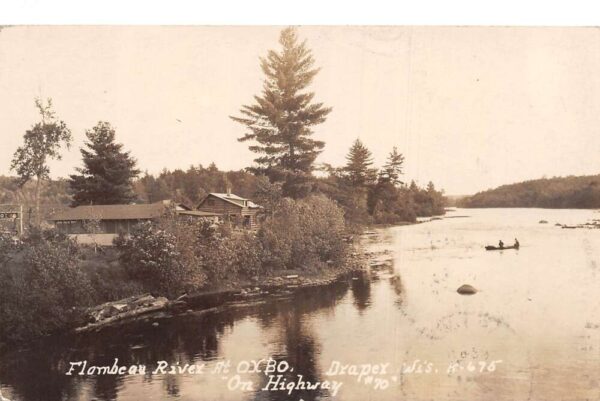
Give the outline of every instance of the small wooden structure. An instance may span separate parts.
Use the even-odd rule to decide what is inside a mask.
[[[79,242],[95,242],[105,245],[110,245],[115,237],[120,234],[129,234],[134,226],[141,222],[155,220],[166,215],[172,209],[178,217],[183,217],[206,220],[217,223],[219,214],[191,210],[183,205],[174,203],[170,201],[162,201],[150,204],[135,204],[101,205],[80,206],[60,211],[48,219],[56,228],[60,232],[74,236]]]
[[[0,207],[0,232],[5,233],[12,235],[18,236],[22,235],[23,231],[23,205],[9,204],[2,204]]]
[[[235,227],[250,229],[258,229],[258,215],[263,211],[263,207],[256,204],[248,199],[240,197],[228,191],[227,193],[210,193],[201,201],[197,208],[198,211],[210,213],[215,213],[221,215],[223,220],[228,221]]]

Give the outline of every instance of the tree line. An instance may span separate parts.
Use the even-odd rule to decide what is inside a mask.
[[[421,188],[413,181],[408,184],[402,181],[404,157],[395,146],[390,152],[384,165],[378,170],[372,167],[373,163],[372,154],[360,140],[356,139],[346,157],[347,162],[345,166],[335,168],[329,165],[325,166],[327,177],[319,181],[319,189],[338,202],[345,211],[346,219],[350,224],[359,226],[372,223],[381,224],[396,224],[402,222],[414,222],[418,217],[444,214],[445,199],[442,192],[435,189],[434,184],[430,181],[426,188]]]
[[[315,193],[322,193],[337,201],[344,211],[347,220],[353,224],[412,222],[416,217],[443,213],[444,197],[431,183],[425,188],[420,188],[413,182],[407,184],[402,181],[404,157],[396,148],[392,149],[384,166],[379,170],[373,168],[372,154],[358,138],[350,147],[345,166],[316,165],[315,160],[325,147],[325,142],[313,138],[314,127],[324,122],[332,108],[314,100],[316,94],[307,89],[319,70],[305,41],[300,41],[294,28],[285,28],[279,36],[280,51],[271,50],[259,61],[265,77],[262,92],[254,97],[254,103],[242,106],[239,116],[230,116],[247,130],[238,140],[249,143],[249,150],[257,154],[254,165],[244,171],[222,172],[213,163],[206,168],[200,165],[172,171],[164,170],[155,176],[146,172],[142,175],[129,151],[116,141],[116,132],[109,122],[101,121],[85,133],[87,141],[81,151],[83,165],[65,181],[70,199],[70,206],[102,204],[125,204],[133,202],[153,202],[166,199],[174,199],[193,207],[209,192],[224,192],[231,187],[241,196],[271,203],[282,197],[300,199]],[[61,149],[70,147],[73,135],[64,122],[55,116],[50,98],[46,102],[36,99],[35,103],[40,113],[40,121],[24,134],[24,143],[15,153],[11,167],[17,173],[19,186],[34,182],[35,223],[39,226],[42,215],[40,208],[44,183],[49,181],[48,160],[61,158]],[[322,174],[314,174],[318,169]]]
[[[462,207],[482,208],[489,207],[529,207],[552,208],[600,208],[600,175],[593,175],[589,176],[573,176],[536,179],[508,185],[504,185],[496,188],[480,192],[461,200],[458,205]]]

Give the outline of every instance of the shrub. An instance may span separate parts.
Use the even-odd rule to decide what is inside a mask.
[[[14,254],[18,250],[20,245],[18,241],[14,237],[13,235],[4,232],[0,232],[0,265],[6,263]]]
[[[200,260],[195,252],[197,227],[188,222],[173,219],[169,222],[154,223],[147,222],[137,225],[129,237],[119,236],[114,243],[120,251],[120,261],[127,271],[131,278],[143,283],[147,290],[162,295],[171,297],[200,288],[205,283],[206,277],[200,266]]]
[[[106,260],[99,259],[84,261],[82,268],[89,277],[92,286],[94,290],[94,305],[126,298],[144,293],[144,288],[143,284],[136,280],[131,279],[126,269],[118,263],[110,263]]]
[[[338,265],[345,260],[347,245],[343,239],[345,230],[343,213],[336,203],[322,195],[314,195],[301,200],[284,199],[259,231],[259,239],[264,250],[263,262],[267,270],[286,269],[313,270],[322,267],[327,263]]]
[[[255,235],[248,233],[239,234],[239,232],[228,236],[215,235],[212,241],[206,242],[197,249],[202,259],[202,264],[207,274],[208,280],[211,284],[216,285],[221,283],[226,279],[231,279],[237,276],[247,278],[258,276],[263,272],[262,265],[263,252],[262,251],[262,244],[256,239]]]
[[[80,256],[76,243],[54,232],[39,232],[26,241],[22,251],[16,256],[10,266],[6,264],[0,268],[0,280],[2,287],[0,294],[0,331],[3,341],[13,340],[24,340],[32,337],[50,333],[77,321],[84,306],[90,305],[93,291],[88,278],[79,268]]]

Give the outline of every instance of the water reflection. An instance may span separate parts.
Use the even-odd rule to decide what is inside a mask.
[[[109,401],[116,400],[118,393],[117,389],[122,381],[122,377],[109,375],[104,376],[99,376],[95,379],[93,387],[95,397],[100,401]]]
[[[353,278],[351,289],[354,301],[354,304],[361,313],[370,306],[371,290],[371,281],[369,273],[360,274]]]
[[[307,322],[306,316],[317,310],[321,313],[332,313],[334,305],[348,292],[349,282],[340,282],[325,290],[321,289],[303,290],[288,299],[271,301],[255,305],[244,305],[218,313],[191,313],[171,319],[158,320],[158,326],[153,325],[154,320],[103,330],[99,333],[80,336],[52,338],[33,344],[29,349],[4,354],[0,366],[4,395],[11,394],[13,400],[61,400],[80,399],[86,388],[91,389],[90,399],[106,401],[119,399],[119,392],[125,385],[125,376],[113,375],[85,376],[66,376],[71,361],[88,361],[88,366],[112,366],[117,358],[119,366],[142,365],[148,367],[142,381],[150,383],[159,376],[165,395],[173,397],[181,395],[182,387],[180,382],[185,375],[153,375],[152,371],[157,367],[157,361],[166,361],[170,364],[192,364],[204,361],[215,361],[220,355],[220,338],[227,332],[235,329],[236,323],[248,318],[256,318],[258,325],[264,330],[275,328],[277,335],[271,342],[280,343],[284,346],[269,356],[278,361],[287,361],[295,370],[284,375],[286,380],[297,380],[297,374],[302,374],[304,380],[314,382],[322,379],[316,364],[319,348],[318,341],[311,327]],[[279,400],[290,399],[286,392],[256,392],[252,399],[259,400]],[[328,394],[322,391],[299,391],[298,395],[306,401],[317,399]],[[259,388],[265,387],[267,377],[260,374]],[[362,285],[362,291],[368,293],[368,282]]]
[[[280,341],[283,343],[284,347],[281,351],[270,356],[278,363],[284,361],[294,367],[294,371],[288,371],[282,374],[284,380],[288,382],[294,382],[298,377],[297,375],[301,374],[304,381],[316,382],[320,380],[320,373],[315,365],[316,356],[319,352],[315,334],[310,327],[306,324],[302,313],[292,308],[277,315]],[[257,391],[254,396],[254,400],[267,400],[277,401],[289,400],[289,395],[285,392],[281,391],[273,392]],[[298,390],[294,394],[307,401],[311,401],[317,399],[324,394],[320,391],[314,391]],[[264,375],[259,375],[260,381],[258,388],[265,388],[270,380],[270,376]]]

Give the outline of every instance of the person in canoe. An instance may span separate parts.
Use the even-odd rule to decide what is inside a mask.
[[[518,242],[517,238],[515,238],[514,247],[515,249],[519,249],[520,245],[519,240]]]
[[[500,240],[499,243],[499,249],[504,249],[504,244],[502,240]]]

